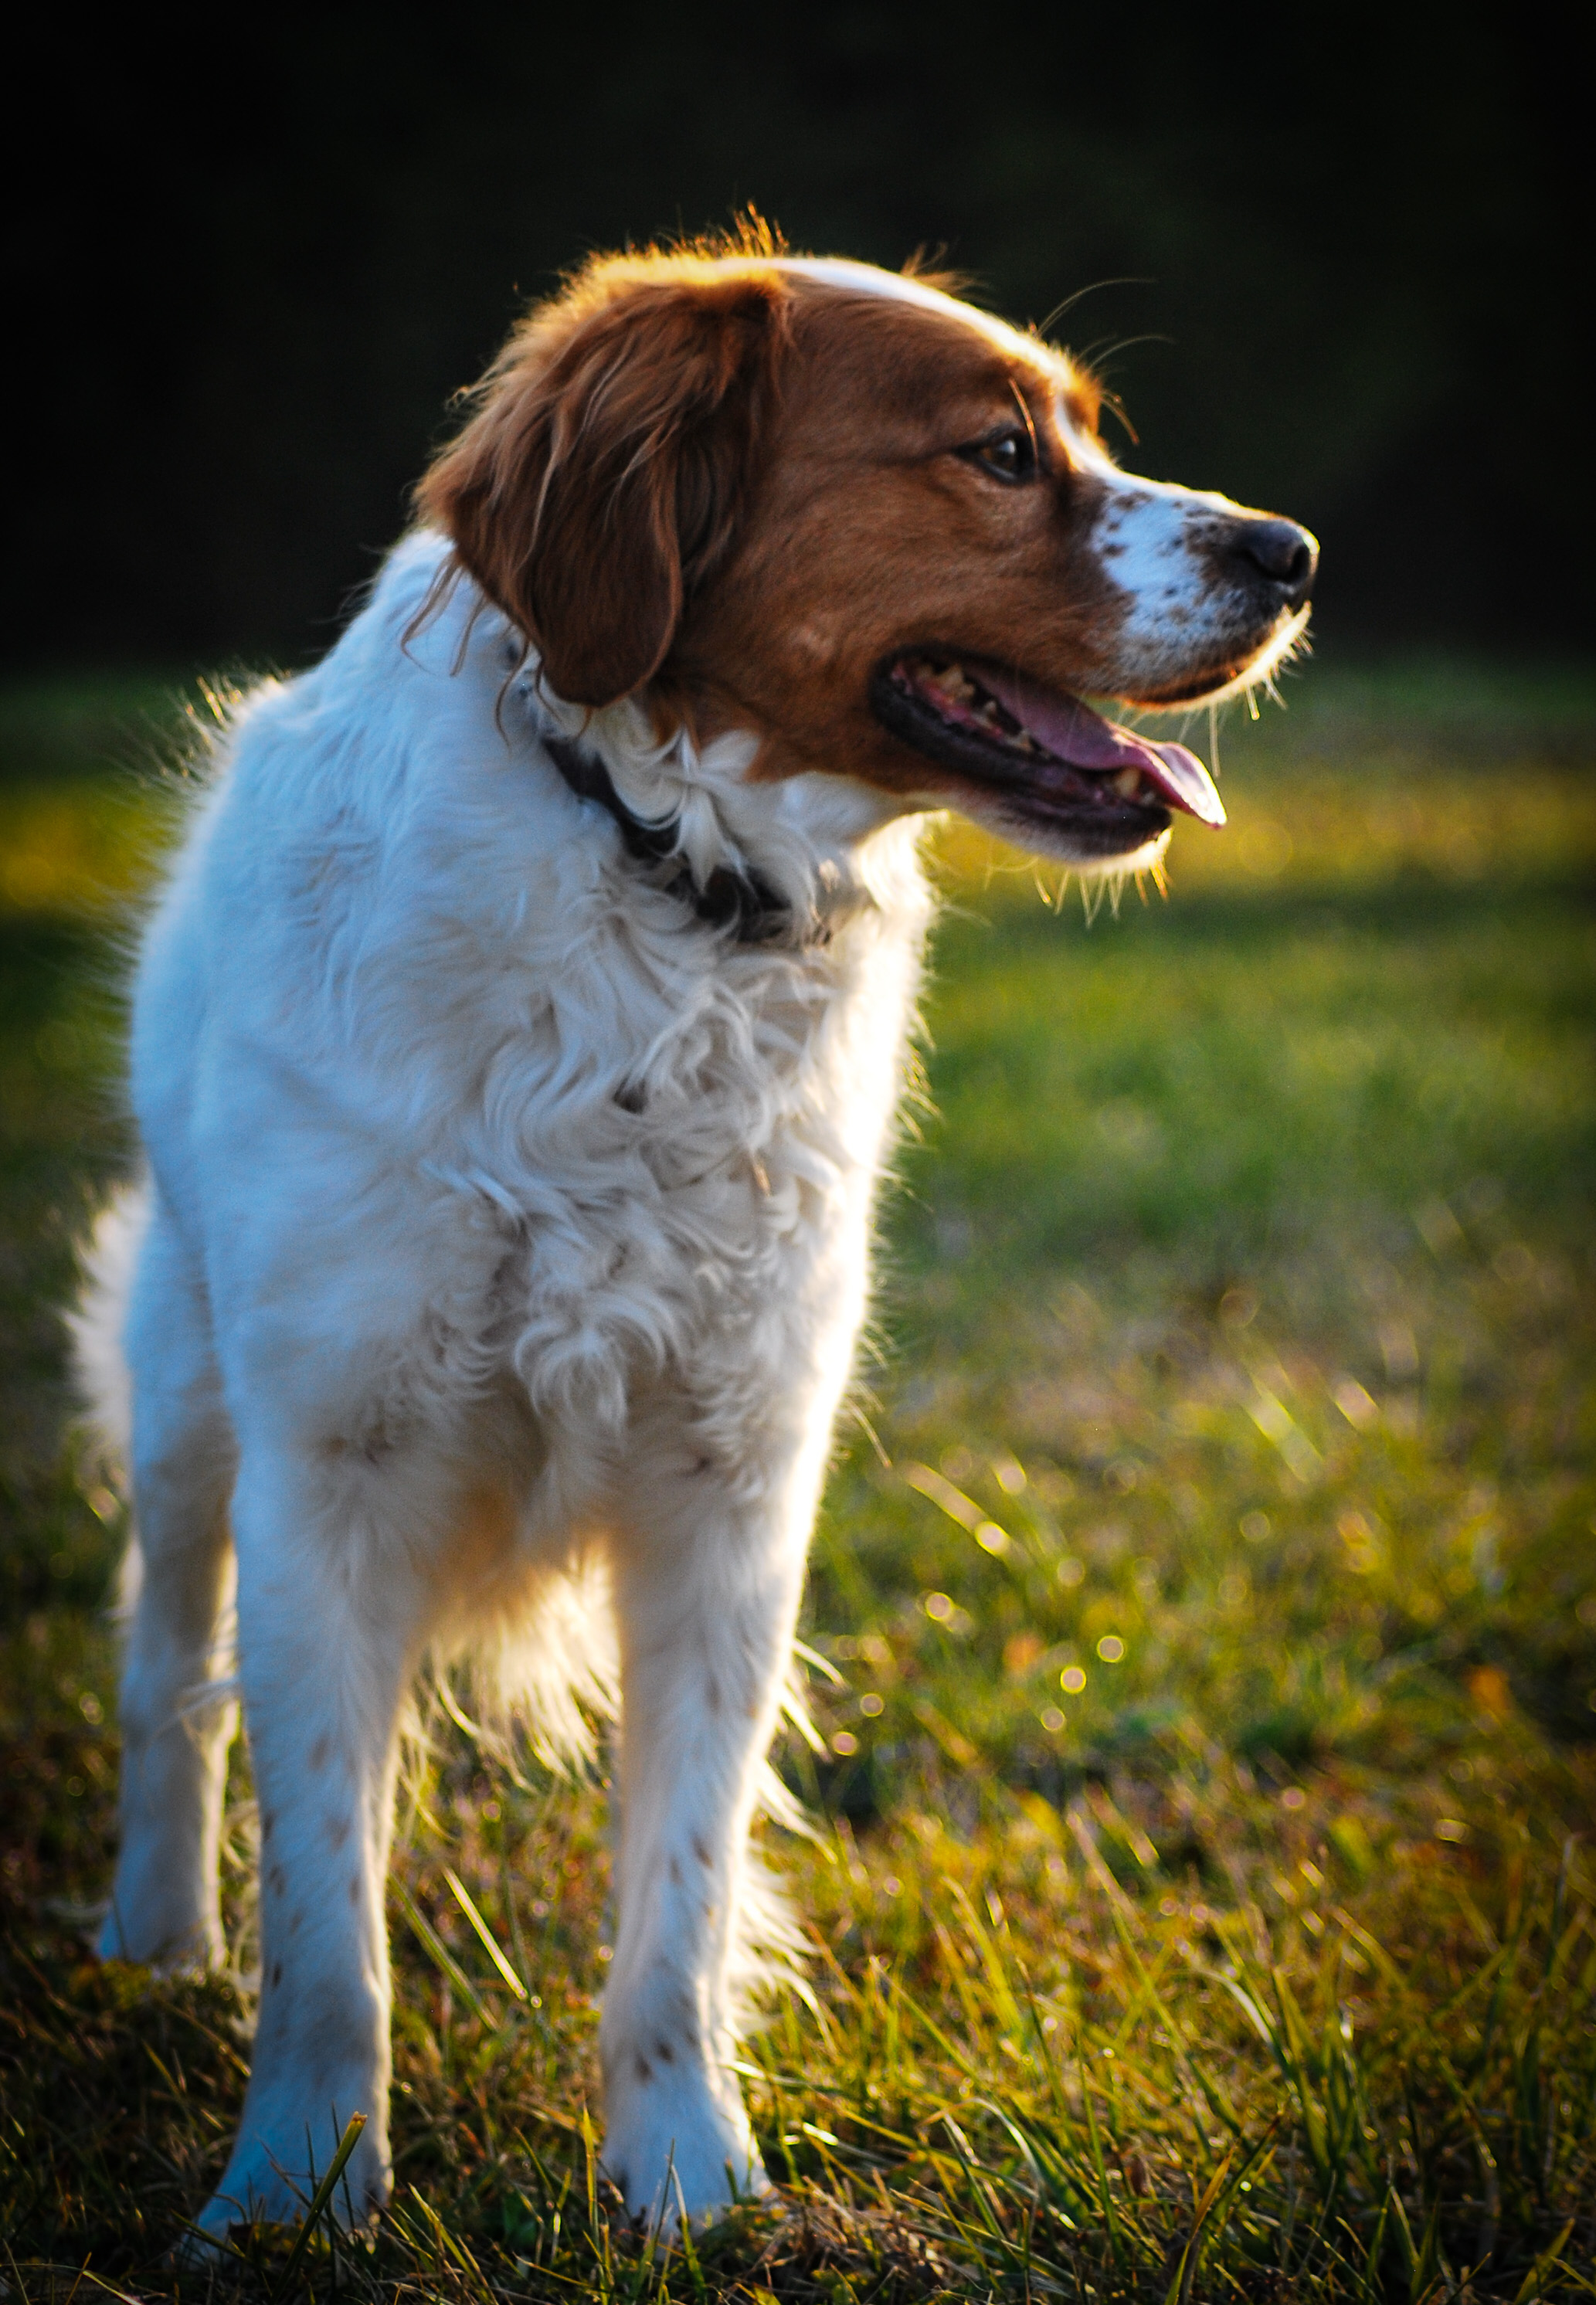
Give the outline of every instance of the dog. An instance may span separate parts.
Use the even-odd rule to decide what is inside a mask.
[[[1193,753],[1104,719],[1082,698],[1187,705],[1264,677],[1303,634],[1318,547],[1295,523],[1121,471],[1099,437],[1099,392],[1082,368],[930,277],[787,254],[757,234],[592,261],[518,327],[418,489],[416,521],[325,661],[243,696],[143,934],[133,991],[130,1079],[148,1170],[100,1222],[75,1323],[82,1380],[132,1477],[120,1854],[100,1951],[138,1963],[207,1964],[222,1953],[216,1868],[226,1752],[241,1695],[259,1807],[261,1976],[251,2074],[233,2156],[198,2230],[294,2216],[352,2114],[369,2115],[343,2180],[356,2218],[387,2198],[390,1984],[383,1896],[405,1695],[425,1660],[471,1654],[552,1754],[577,1750],[615,1705],[618,1929],[600,2025],[607,2171],[637,2216],[704,2221],[768,2184],[732,2064],[743,1991],[784,1930],[748,1844],[754,1812],[779,1798],[765,1760],[790,1663],[808,1537],[867,1299],[873,1196],[891,1141],[931,902],[917,849],[927,821],[947,808],[1087,875],[1156,866],[1176,810],[1221,824],[1218,793]]]

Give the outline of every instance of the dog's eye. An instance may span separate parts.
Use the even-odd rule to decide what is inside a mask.
[[[1011,483],[1027,482],[1036,476],[1037,460],[1033,441],[1028,430],[1014,428],[972,444],[959,452],[965,459],[998,479]]]

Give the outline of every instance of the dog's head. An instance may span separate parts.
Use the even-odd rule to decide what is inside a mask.
[[[955,807],[1024,846],[1078,863],[1132,863],[1160,841],[1173,807],[1222,822],[1217,794],[1192,753],[1113,727],[1081,701],[1088,695],[1154,706],[1208,699],[1269,671],[1303,631],[1318,550],[1295,523],[1119,471],[1099,438],[1097,387],[1069,358],[919,278],[758,250],[720,256],[685,252],[599,260],[522,325],[480,389],[475,414],[421,483],[420,513],[453,538],[458,561],[537,647],[549,686],[569,702],[598,706],[640,694],[661,727],[683,719],[701,743],[735,728],[759,739],[751,779],[819,771],[858,778],[907,807]]]

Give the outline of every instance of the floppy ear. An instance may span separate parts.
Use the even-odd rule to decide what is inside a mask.
[[[736,525],[776,391],[779,357],[787,337],[789,290],[778,271],[768,267],[674,277],[633,276],[612,286],[599,276],[531,316],[483,381],[477,415],[436,462],[417,491],[420,515],[452,537],[459,562],[539,649],[553,691],[571,702],[601,706],[633,691],[658,671],[675,635],[685,601],[724,557]]]

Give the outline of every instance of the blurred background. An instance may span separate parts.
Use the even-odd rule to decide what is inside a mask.
[[[1040,323],[1072,295],[1057,333],[1101,364],[1141,441],[1119,443],[1131,465],[1300,516],[1326,540],[1320,640],[1366,650],[1440,644],[1546,652],[1587,642],[1591,506],[1571,264],[1579,209],[1575,75],[1510,13],[1437,24],[1421,10],[1032,10],[1008,18],[948,5],[559,9],[488,4],[454,17],[411,9],[332,8],[305,21],[240,10],[193,38],[140,25],[88,41],[75,23],[30,36],[46,136],[8,201],[11,332],[27,381],[13,463],[3,650],[13,661],[179,663],[239,653],[295,664],[325,645],[344,601],[405,521],[405,492],[442,430],[448,395],[479,373],[516,312],[590,250],[720,223],[752,201],[799,245],[897,266],[921,244],[942,250],[1005,314]]]

